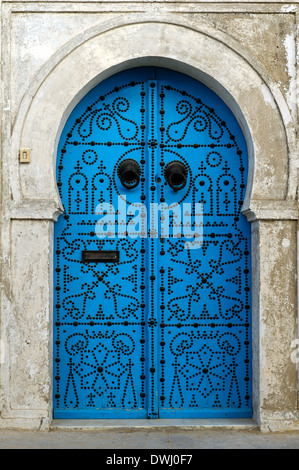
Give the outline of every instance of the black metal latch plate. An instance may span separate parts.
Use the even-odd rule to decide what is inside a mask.
[[[83,250],[82,253],[82,261],[85,262],[118,262],[119,260],[119,251],[117,250]]]

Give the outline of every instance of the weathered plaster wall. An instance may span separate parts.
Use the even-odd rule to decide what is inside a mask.
[[[297,392],[295,387],[297,371],[296,366],[290,359],[290,348],[293,338],[297,336],[296,319],[297,315],[296,306],[297,301],[296,274],[297,263],[296,256],[296,237],[297,223],[293,221],[260,221],[260,288],[262,292],[260,299],[260,372],[263,377],[260,396],[261,404],[261,420],[263,429],[275,429],[275,419],[284,418],[288,420],[293,417],[296,409]]]
[[[50,285],[44,282],[45,274],[50,278],[49,264],[43,254],[49,250],[49,224],[43,221],[21,220],[12,220],[11,231],[11,281],[12,290],[11,295],[13,307],[10,335],[12,340],[10,344],[11,378],[11,409],[33,410],[46,409],[49,398],[49,375],[50,377],[48,351],[44,347],[44,343],[49,341],[49,299]]]
[[[2,112],[1,142],[2,182],[1,284],[0,363],[0,427],[26,427],[46,429],[51,419],[52,264],[52,238],[53,224],[61,209],[55,182],[55,151],[59,134],[72,107],[91,87],[110,74],[133,65],[153,64],[170,67],[186,72],[208,84],[226,101],[238,118],[247,139],[250,157],[250,175],[247,194],[243,209],[252,224],[253,270],[253,339],[254,417],[262,430],[299,429],[297,402],[297,366],[290,360],[292,341],[297,338],[297,177],[298,159],[297,126],[297,80],[298,4],[279,1],[236,2],[168,1],[96,2],[91,0],[68,2],[53,1],[35,2],[9,0],[2,2]],[[32,163],[21,165],[18,160],[18,149],[25,146],[31,149]]]
[[[254,54],[265,67],[284,95],[288,102],[289,107],[294,110],[295,101],[293,96],[291,96],[292,80],[295,76],[296,71],[295,48],[295,14],[281,14],[276,15],[260,12],[247,14],[246,13],[222,14],[201,14],[201,17],[210,22],[217,28],[233,37]],[[198,15],[183,14],[195,23],[199,20]]]
[[[11,25],[12,40],[11,47],[11,65],[12,73],[15,78],[12,83],[12,118],[14,122],[18,106],[22,98],[35,74],[43,64],[47,62],[53,54],[76,34],[81,33],[91,27],[115,17],[115,13],[91,13],[84,15],[78,15],[78,13],[52,13],[47,15],[38,13],[20,13],[12,16]],[[196,13],[182,13],[179,17],[188,19],[189,23],[195,26],[205,20],[216,28],[230,35],[251,51],[265,66],[284,95],[288,98],[290,109],[294,106],[291,96],[291,81],[295,73],[295,44],[294,40],[295,28],[295,14],[286,14],[272,15],[260,13],[256,14],[238,13],[230,14]],[[117,16],[125,14],[117,12]]]

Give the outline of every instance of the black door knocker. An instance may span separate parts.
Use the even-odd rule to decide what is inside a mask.
[[[186,167],[182,162],[178,161],[173,161],[169,163],[168,163],[165,168],[165,172],[164,172],[166,180],[171,188],[175,191],[177,191],[182,189],[186,186],[188,172]]]
[[[117,174],[123,186],[127,189],[132,189],[138,186],[140,179],[140,175],[141,171],[138,162],[132,159],[126,159],[120,163],[118,167]]]

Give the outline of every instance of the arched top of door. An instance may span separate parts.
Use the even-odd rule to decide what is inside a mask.
[[[37,218],[56,218],[62,208],[58,195],[55,176],[55,159],[60,134],[71,111],[84,95],[98,83],[113,74],[132,67],[147,65],[165,67],[185,73],[202,82],[214,91],[230,108],[238,120],[247,142],[249,159],[249,172],[247,189],[243,210],[250,218],[292,218],[296,218],[294,205],[295,193],[295,184],[290,177],[292,168],[291,149],[294,137],[290,113],[282,95],[262,64],[244,47],[231,37],[201,20],[199,26],[188,20],[176,20],[171,14],[157,17],[135,14],[113,19],[84,31],[59,49],[36,75],[21,103],[13,130],[13,144],[16,151],[20,148],[31,148],[31,163],[20,167],[20,173],[16,170],[11,184],[15,203],[13,209],[20,217],[26,217],[26,212],[39,214]],[[27,205],[23,204],[25,198]]]

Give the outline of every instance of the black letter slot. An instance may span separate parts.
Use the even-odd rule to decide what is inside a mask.
[[[84,250],[86,251],[82,251],[82,261],[85,262],[118,262],[119,260],[119,251],[117,250],[100,250],[102,251],[94,250]]]

